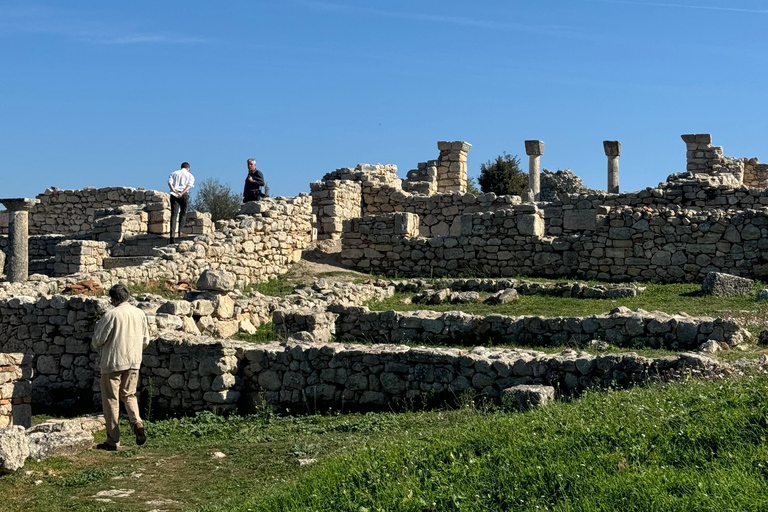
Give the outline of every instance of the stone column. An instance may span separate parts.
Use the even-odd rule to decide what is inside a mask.
[[[32,207],[40,202],[38,199],[16,198],[10,198],[8,199],[0,199],[0,203],[2,203],[9,212],[9,246],[10,256],[7,266],[8,270],[7,275],[8,282],[25,282],[28,277],[28,212]]]
[[[619,193],[619,159],[621,152],[621,143],[618,141],[607,141],[603,141],[605,153],[607,157],[607,191],[610,193]]]
[[[452,193],[456,192],[465,193],[467,189],[467,154],[472,145],[463,141],[439,141],[437,144],[440,151],[437,166],[437,193]]]
[[[540,201],[540,157],[543,153],[544,149],[544,142],[539,140],[525,140],[525,147],[526,153],[529,157],[529,187],[531,190],[533,195],[534,201]]]

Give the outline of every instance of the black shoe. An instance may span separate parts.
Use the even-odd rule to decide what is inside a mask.
[[[169,240],[169,245],[172,245],[176,243],[174,237],[170,237]]]
[[[114,445],[104,442],[105,443],[100,443],[95,446],[95,448],[99,450],[110,451],[117,451],[117,447]]]
[[[146,444],[145,443],[147,439],[145,432],[145,430],[143,426],[139,426],[135,428],[136,444],[140,446],[144,444]]]

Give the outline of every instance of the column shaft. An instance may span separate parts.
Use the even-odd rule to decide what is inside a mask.
[[[9,237],[10,259],[7,265],[8,271],[7,279],[11,282],[25,282],[28,277],[28,211],[24,210],[9,212]]]
[[[540,201],[540,155],[529,155],[529,187],[532,191],[535,201]]]
[[[607,163],[607,191],[610,193],[619,193],[619,156],[608,156]]]

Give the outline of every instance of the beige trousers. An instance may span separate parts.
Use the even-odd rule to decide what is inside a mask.
[[[107,443],[118,447],[120,434],[118,423],[119,419],[119,400],[124,403],[132,429],[142,425],[136,393],[139,377],[139,369],[130,369],[119,372],[102,374],[101,379],[102,403],[106,423]]]

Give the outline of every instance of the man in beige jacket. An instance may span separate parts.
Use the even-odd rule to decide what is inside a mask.
[[[118,450],[120,433],[118,424],[119,416],[119,400],[124,403],[138,445],[145,444],[146,438],[143,423],[140,417],[136,394],[143,349],[147,347],[149,342],[149,332],[147,320],[144,312],[127,302],[130,298],[130,293],[124,284],[116,284],[108,291],[114,308],[106,313],[97,323],[92,340],[92,346],[101,356],[101,386],[103,413],[106,421],[107,441],[99,444],[95,448],[110,451]]]

